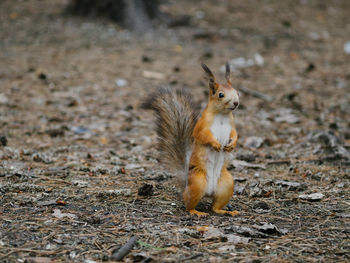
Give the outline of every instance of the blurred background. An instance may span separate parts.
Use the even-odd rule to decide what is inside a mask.
[[[270,145],[294,141],[293,137],[319,130],[339,132],[343,140],[349,140],[349,94],[350,26],[348,16],[350,5],[346,0],[326,1],[319,0],[253,1],[142,1],[106,0],[100,1],[86,0],[46,1],[1,1],[0,56],[1,91],[0,97],[2,112],[1,131],[13,145],[22,145],[26,143],[45,144],[58,137],[55,143],[67,144],[76,135],[107,143],[117,149],[130,148],[117,142],[140,137],[140,133],[149,132],[150,114],[138,109],[143,97],[163,85],[190,90],[199,108],[205,106],[207,93],[206,83],[203,79],[200,63],[204,62],[222,79],[224,63],[229,62],[234,76],[234,85],[242,94],[240,109],[237,113],[237,125],[242,135],[241,143],[249,136],[257,136]],[[147,131],[140,131],[146,122]],[[132,121],[140,121],[139,126]],[[283,134],[287,130],[292,133]]]
[[[233,202],[234,209],[248,211],[239,218],[261,218],[247,204],[254,198],[275,197],[267,202],[268,206],[275,207],[302,192],[320,192],[338,202],[337,212],[344,210],[344,191],[349,188],[350,136],[350,0],[248,0],[244,1],[212,0],[170,0],[166,1],[148,0],[1,0],[0,8],[0,181],[11,188],[2,188],[4,203],[10,207],[13,201],[32,218],[50,215],[52,211],[37,203],[49,199],[64,199],[69,205],[65,209],[85,220],[84,213],[101,215],[106,211],[123,214],[132,202],[140,212],[150,209],[144,216],[155,218],[162,215],[151,209],[155,204],[176,215],[186,216],[180,198],[173,200],[177,195],[169,174],[160,170],[155,147],[154,118],[151,113],[139,108],[144,97],[162,86],[187,89],[200,109],[207,102],[207,84],[203,77],[200,62],[207,63],[219,80],[223,80],[223,64],[230,62],[234,86],[241,93],[241,104],[235,114],[239,140],[231,170],[238,183],[235,191],[242,203]],[[133,194],[144,183],[152,183],[161,196],[151,197],[152,203],[144,201],[134,204],[128,196],[106,197],[110,203],[96,199],[96,194],[107,189],[130,189]],[[287,226],[299,221],[293,217],[297,214],[328,215],[330,207],[325,203],[318,208],[290,203],[285,213],[290,213],[291,221],[282,221]],[[330,260],[333,251],[338,250],[338,259],[342,259],[342,241],[330,239],[344,232],[329,232],[328,241],[320,240]],[[14,233],[2,238],[7,247],[29,245],[34,242]],[[265,180],[279,180],[283,179],[307,185],[291,191],[288,185],[264,184]],[[313,230],[314,221],[308,221],[300,233],[312,237],[306,227],[318,238],[319,229]],[[62,246],[67,248],[75,237],[73,233],[71,237],[61,236]],[[17,226],[7,224],[7,232],[27,227],[19,222]],[[171,243],[173,234],[160,241],[160,246]],[[257,249],[252,243],[244,251],[251,253]],[[128,217],[129,222],[139,223],[144,219]],[[100,243],[108,245],[111,240],[101,236]],[[18,183],[25,183],[33,186],[30,191]],[[65,231],[59,225],[55,225],[59,234]],[[262,254],[269,258],[274,256],[263,250]],[[124,242],[128,236],[121,235],[119,241]],[[102,256],[91,252],[90,257],[95,258]],[[156,243],[157,237],[151,235],[150,240]],[[177,260],[183,259],[180,248]],[[58,254],[67,260],[68,255]],[[87,248],[94,245],[82,243]],[[92,212],[91,203],[97,208]]]

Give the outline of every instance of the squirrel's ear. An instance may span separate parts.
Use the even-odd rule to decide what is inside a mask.
[[[228,84],[231,85],[232,83],[231,84],[230,73],[230,67],[229,63],[226,63],[225,67],[226,66],[225,78]]]
[[[211,70],[208,67],[208,66],[203,63],[202,62],[202,67],[206,74],[209,80],[209,87],[211,91],[212,95],[215,94],[217,86],[215,79],[215,77]]]
[[[211,70],[208,68],[208,66],[203,63],[201,65],[203,69],[209,78],[209,79],[213,79],[215,82],[215,77]]]

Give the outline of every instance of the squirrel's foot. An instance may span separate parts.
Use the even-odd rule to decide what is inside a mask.
[[[228,211],[220,209],[216,209],[214,210],[213,211],[213,212],[219,214],[223,215],[227,214],[233,216],[235,216],[239,214],[239,212],[237,211]]]
[[[198,211],[194,209],[190,210],[189,209],[189,213],[192,215],[197,215],[199,217],[206,216],[209,214],[207,213]]]

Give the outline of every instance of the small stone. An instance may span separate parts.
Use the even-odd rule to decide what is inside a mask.
[[[313,201],[319,201],[323,199],[324,197],[325,196],[321,193],[313,193],[311,194],[305,194],[299,195],[299,198],[304,200]]]
[[[264,65],[264,60],[263,56],[258,53],[257,52],[254,56],[255,64],[261,67],[262,66]]]
[[[233,245],[224,245],[226,246],[221,246],[219,247],[219,251],[228,252],[236,251],[235,250],[235,246]]]
[[[315,70],[316,67],[314,63],[310,62],[305,70],[305,73],[309,73]]]
[[[88,187],[89,183],[88,185],[88,182],[80,180],[75,180],[71,183],[74,183],[72,184],[80,188],[84,188]]]
[[[302,188],[302,185],[300,183],[296,182],[292,182],[281,180],[277,180],[275,183],[275,184],[280,186],[285,187],[289,190],[297,190]]]
[[[121,87],[127,86],[128,85],[128,81],[124,79],[118,79],[115,81],[116,85],[116,86]]]
[[[246,193],[246,190],[245,186],[240,186],[242,185],[235,184],[234,187],[234,194],[237,195],[242,195]]]
[[[204,59],[208,59],[213,57],[213,52],[211,50],[208,50],[204,51],[201,57]]]
[[[143,196],[152,196],[154,192],[153,185],[149,184],[144,184],[143,186],[138,189],[138,195]]]
[[[149,63],[153,61],[153,59],[146,55],[143,55],[142,58],[142,62]]]
[[[252,187],[249,187],[248,192],[249,192],[249,196],[250,198],[257,197],[263,197],[268,191],[261,186],[261,185],[258,184]]]
[[[264,138],[259,137],[255,136],[250,136],[252,137],[248,137],[245,141],[244,146],[250,148],[260,148],[262,145],[264,141]]]
[[[46,80],[47,79],[47,75],[44,73],[42,72],[38,74],[38,78],[42,80]]]
[[[0,93],[0,104],[4,104],[8,103],[8,98],[4,93]]]
[[[0,136],[0,143],[2,146],[6,146],[8,142],[7,137],[5,136]]]
[[[148,79],[152,79],[161,80],[165,78],[165,74],[158,72],[147,71],[143,71],[143,77],[144,77]]]
[[[269,205],[265,202],[261,201],[258,202],[253,205],[253,208],[256,212],[261,213],[268,212],[270,209]]]
[[[66,217],[71,218],[73,219],[78,217],[74,214],[70,213],[63,213],[59,210],[61,209],[53,209],[53,214],[51,214],[55,217],[60,219]]]
[[[69,258],[72,259],[74,259],[76,256],[76,252],[75,251],[71,251],[69,254]]]
[[[235,244],[242,243],[247,244],[250,240],[250,238],[244,237],[239,236],[234,234],[228,234],[226,235],[227,239],[227,242],[230,242]]]
[[[60,137],[64,136],[65,130],[62,128],[59,128],[55,129],[50,129],[45,132],[51,137]]]
[[[285,122],[291,124],[299,123],[300,122],[300,118],[293,114],[285,114],[287,115],[280,116],[275,118],[275,121],[279,123]]]
[[[245,161],[248,162],[254,162],[256,160],[256,156],[252,153],[243,153],[236,156],[238,157],[235,157],[239,160]]]
[[[275,122],[282,123],[284,123],[295,124],[300,122],[300,118],[296,115],[293,113],[292,109],[288,108],[280,108],[275,111],[275,115],[276,115],[274,118]]]
[[[350,218],[350,213],[340,213],[336,215],[339,217],[346,218]]]
[[[76,98],[72,97],[68,97],[67,99],[66,97],[65,105],[68,107],[73,107],[78,105],[78,102]]]
[[[75,126],[71,127],[71,129],[74,133],[79,134],[83,134],[89,132],[89,130],[87,128],[79,126],[77,127],[78,126]]]
[[[261,232],[262,232],[269,235],[277,234],[280,235],[281,233],[279,229],[273,224],[269,223],[265,223],[262,225],[253,225],[253,227]]]
[[[350,41],[349,41],[345,43],[344,46],[344,50],[346,54],[350,54]]]

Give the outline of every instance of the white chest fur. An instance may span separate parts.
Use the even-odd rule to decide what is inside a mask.
[[[228,115],[216,115],[213,121],[212,125],[210,129],[215,138],[218,140],[221,145],[221,149],[220,152],[216,152],[216,151],[209,147],[207,151],[207,163],[206,167],[207,175],[206,174],[207,182],[207,189],[206,193],[211,196],[215,192],[218,180],[220,177],[221,171],[225,161],[226,152],[223,151],[223,147],[229,142],[230,133],[232,128],[230,119]]]

